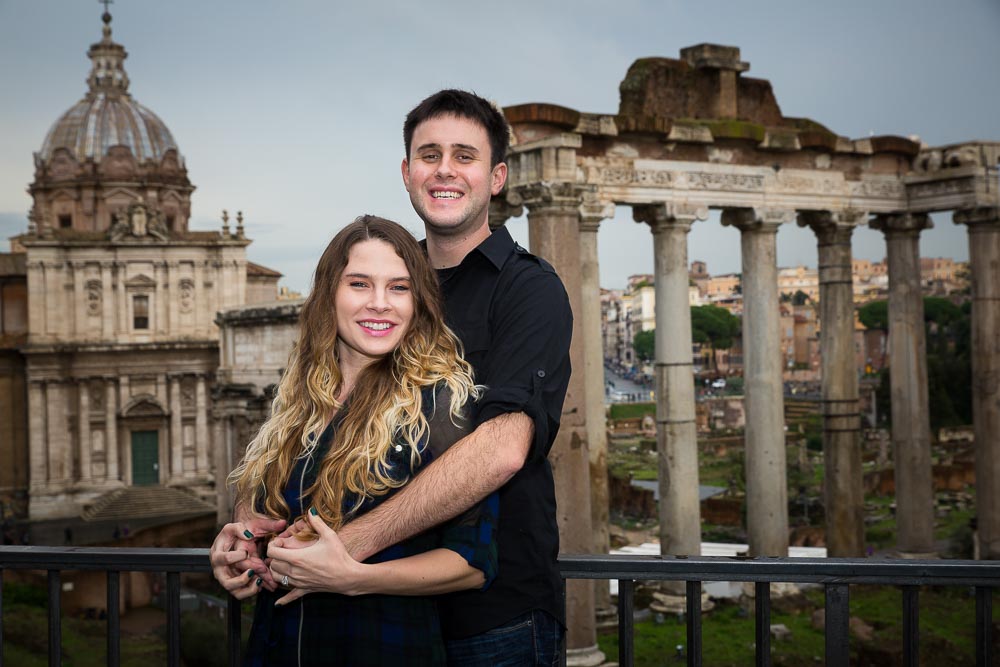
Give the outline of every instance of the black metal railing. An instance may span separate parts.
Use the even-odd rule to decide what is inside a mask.
[[[953,586],[974,587],[976,596],[976,667],[992,667],[992,591],[1000,585],[1000,561],[811,558],[622,556],[562,555],[558,561],[563,579],[618,579],[619,663],[624,667],[634,665],[633,593],[636,581],[667,580],[686,582],[687,664],[692,667],[702,666],[701,617],[701,588],[704,581],[754,582],[755,586],[755,664],[760,667],[770,666],[770,583],[810,583],[823,585],[825,593],[825,664],[832,667],[846,667],[850,660],[849,625],[849,586],[853,584],[887,585],[903,588],[903,664],[907,667],[918,667],[918,594],[920,586]]]
[[[918,599],[920,586],[951,586],[974,587],[976,595],[976,665],[986,667],[992,664],[992,591],[1000,585],[1000,561],[691,557],[562,555],[558,561],[563,579],[618,579],[619,663],[624,667],[634,665],[634,593],[636,581],[672,580],[685,582],[686,598],[687,665],[698,667],[702,664],[701,619],[701,597],[702,581],[754,582],[755,586],[756,666],[770,666],[770,582],[817,583],[825,588],[825,664],[833,667],[849,665],[849,585],[868,584],[900,587],[903,592],[903,665],[917,666],[919,632]],[[107,664],[116,667],[120,664],[119,592],[121,572],[141,571],[166,573],[167,649],[169,666],[180,665],[180,573],[209,573],[208,550],[204,549],[111,548],[0,546],[0,583],[5,569],[39,570],[48,572],[48,631],[49,665],[61,665],[61,572],[71,569],[107,572]],[[230,596],[227,607],[228,662],[235,667],[240,662],[241,622],[240,602]],[[0,613],[0,647],[3,641],[3,617]]]

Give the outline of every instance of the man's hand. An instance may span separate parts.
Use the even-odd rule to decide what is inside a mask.
[[[275,590],[275,585],[268,569],[258,554],[255,539],[282,530],[287,522],[283,520],[275,520],[256,517],[243,522],[239,521],[225,525],[214,541],[210,551],[210,559],[213,575],[226,590],[239,599],[255,595],[261,586],[267,585],[270,590]]]
[[[287,586],[293,589],[288,594],[276,601],[279,606],[289,603],[311,592],[323,591],[347,594],[357,594],[362,592],[358,587],[363,577],[363,566],[351,557],[335,532],[316,515],[309,512],[307,516],[308,524],[319,538],[309,543],[294,536],[276,538],[267,546],[272,579],[285,585],[283,577],[287,577]]]

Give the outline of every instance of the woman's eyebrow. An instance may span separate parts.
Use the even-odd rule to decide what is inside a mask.
[[[343,274],[343,277],[348,278],[359,278],[371,280],[372,276],[368,274],[360,273],[347,273]],[[400,276],[398,277],[391,277],[387,279],[390,282],[395,282],[402,281],[411,282],[411,276]]]

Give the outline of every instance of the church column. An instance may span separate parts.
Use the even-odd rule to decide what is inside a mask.
[[[163,328],[168,335],[175,336],[180,335],[180,326],[179,303],[180,295],[179,284],[180,264],[176,261],[164,262],[165,268],[166,280],[164,281],[163,296],[167,301],[169,315],[166,324]]]
[[[672,555],[700,555],[700,512],[698,478],[698,460],[687,249],[687,237],[694,220],[707,218],[707,210],[680,204],[667,203],[633,207],[634,219],[650,225],[653,235],[655,286],[655,388],[660,500],[660,553]]]
[[[67,398],[66,385],[58,381],[46,383],[46,421],[49,461],[49,481],[62,489],[72,480],[72,450],[70,433],[67,429]]]
[[[113,338],[115,333],[115,304],[113,296],[112,287],[113,280],[112,273],[112,262],[105,261],[100,263],[101,273],[101,328],[103,340],[108,340]]]
[[[209,443],[208,428],[208,405],[206,387],[206,376],[200,372],[196,377],[196,422],[195,426],[196,466],[196,471],[199,476],[204,476],[209,472],[208,447]]]
[[[170,434],[169,438],[170,448],[169,458],[170,466],[168,481],[161,478],[161,482],[179,480],[183,475],[183,444],[182,421],[181,380],[181,376],[176,374],[169,374]]]
[[[819,275],[820,341],[822,384],[824,475],[824,502],[826,517],[826,539],[829,555],[833,557],[864,557],[864,511],[858,382],[855,355],[851,236],[856,225],[865,217],[865,213],[816,211],[799,213],[799,225],[810,227],[816,234],[818,242]]]
[[[87,485],[91,479],[91,444],[90,421],[89,388],[89,381],[86,377],[77,381],[78,395],[78,439],[80,470],[80,480]]]
[[[968,226],[972,291],[971,336],[972,379],[972,399],[976,460],[976,500],[980,555],[984,559],[1000,559],[1000,443],[1000,207],[982,207],[958,211],[954,216],[954,222]]]
[[[614,202],[600,200],[596,193],[585,193],[580,213],[581,309],[581,328],[584,333],[584,383],[591,500],[591,524],[593,531],[593,552],[606,555],[610,549],[609,520],[609,495],[607,465],[607,440],[605,410],[604,360],[601,329],[601,303],[598,246],[598,232],[601,220],[614,218]],[[595,607],[602,614],[612,612],[609,583],[603,580],[595,582]]]
[[[742,336],[744,352],[745,403],[746,418],[745,442],[747,517],[751,556],[788,556],[788,515],[779,306],[777,282],[776,237],[780,224],[794,220],[794,210],[736,208],[725,210],[722,215],[723,224],[735,226],[741,231],[743,315]]]
[[[46,387],[43,381],[31,379],[28,384],[29,462],[30,473],[29,488],[32,494],[46,487],[49,476],[46,431]]]
[[[883,232],[887,245],[889,289],[889,355],[893,453],[896,495],[897,546],[902,556],[917,558],[934,556],[933,520],[933,488],[927,379],[927,367],[922,295],[920,285],[919,234],[932,225],[927,214],[917,212],[875,216],[870,226]]]
[[[105,384],[105,448],[107,479],[112,482],[116,482],[120,479],[119,462],[119,445],[117,423],[118,400],[114,377],[107,376],[104,378]]]
[[[128,297],[125,284],[127,279],[126,272],[127,263],[119,261],[114,263],[116,271],[117,291],[117,305],[116,310],[118,314],[118,323],[116,329],[121,335],[127,335],[130,339],[132,330],[132,322],[129,321],[128,316],[129,310],[127,301]]]
[[[566,395],[560,429],[549,456],[555,480],[561,551],[569,553],[588,553],[594,548],[591,526],[589,464],[586,424],[585,361],[584,354],[587,332],[583,330],[582,309],[579,208],[582,194],[577,186],[565,183],[520,186],[514,194],[528,209],[530,249],[551,263],[564,283],[574,315],[570,360],[573,369]],[[566,582],[566,594],[568,665],[597,665],[603,661],[603,654],[597,649],[593,581],[571,580]]]

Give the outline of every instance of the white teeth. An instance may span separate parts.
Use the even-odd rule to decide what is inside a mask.
[[[440,199],[456,199],[461,197],[463,195],[461,193],[449,191],[437,191],[432,193],[432,197]]]
[[[360,322],[360,325],[366,328],[376,331],[382,331],[387,329],[391,326],[390,323],[381,322],[383,323],[369,322]]]

